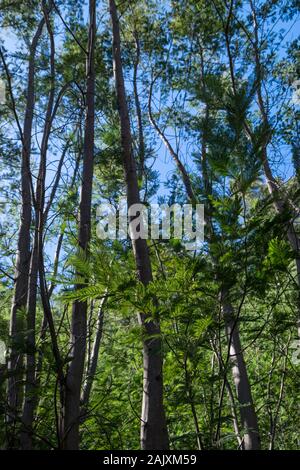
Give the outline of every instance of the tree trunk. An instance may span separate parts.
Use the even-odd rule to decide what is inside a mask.
[[[81,415],[86,414],[89,402],[92,386],[96,373],[97,366],[99,353],[102,337],[103,330],[104,312],[105,304],[107,299],[106,295],[101,299],[98,311],[98,316],[96,326],[96,331],[92,350],[90,362],[87,369],[85,383],[84,383],[81,401],[82,412]]]
[[[139,158],[138,163],[138,178],[142,180],[145,168],[144,169],[145,161],[145,144],[143,127],[142,114],[139,96],[138,87],[138,70],[140,59],[140,46],[139,39],[137,31],[134,31],[133,35],[134,35],[135,44],[136,48],[136,56],[134,61],[133,74],[133,89],[135,104],[137,120],[138,138],[138,154]]]
[[[86,70],[86,112],[83,157],[82,181],[79,212],[79,234],[78,241],[79,247],[87,256],[91,230],[91,214],[93,171],[94,147],[94,106],[95,85],[94,52],[96,32],[96,0],[89,0],[89,31],[88,48]],[[63,440],[62,445],[65,450],[77,450],[79,445],[80,401],[82,379],[84,370],[87,330],[87,302],[74,301],[72,308],[71,337],[71,346],[70,351],[71,361],[67,372],[66,381],[65,403],[62,417],[63,425]]]
[[[40,22],[31,44],[30,48],[25,116],[23,128],[21,172],[21,202],[20,223],[18,237],[15,270],[15,280],[10,319],[10,328],[11,348],[9,353],[8,366],[8,409],[9,439],[8,446],[13,448],[16,444],[15,439],[15,430],[16,418],[20,410],[22,402],[23,353],[22,348],[23,316],[26,308],[30,260],[30,237],[31,215],[31,177],[30,168],[31,140],[35,93],[35,58],[37,45],[44,25],[44,17]]]
[[[160,326],[158,321],[149,320],[144,313],[139,313],[139,320],[147,335],[153,338],[143,340],[143,392],[141,422],[141,448],[146,450],[163,449],[169,449],[169,441],[163,402],[163,373],[162,344],[160,336]],[[121,54],[121,45],[118,16],[115,1],[109,0],[113,35],[113,58],[116,92],[121,128],[121,140],[124,170],[127,193],[127,201],[128,207],[140,203],[140,199],[136,167],[132,152],[132,142],[130,124],[123,74]],[[152,279],[151,264],[146,239],[132,239],[132,244],[136,265],[138,279],[146,286]]]
[[[42,254],[43,246],[44,212],[45,188],[48,143],[50,135],[52,123],[54,116],[53,109],[55,90],[55,47],[54,38],[49,19],[49,12],[43,0],[42,7],[46,25],[50,40],[50,87],[41,146],[39,170],[37,179],[34,206],[35,204],[35,226],[33,246],[30,262],[26,317],[26,372],[25,393],[22,417],[22,426],[20,440],[22,449],[28,450],[32,448],[32,443],[34,412],[37,391],[35,382],[36,364],[36,318],[37,288],[39,264],[39,260]]]
[[[224,319],[229,348],[229,356],[232,366],[232,374],[238,400],[243,437],[242,449],[247,450],[260,450],[260,439],[258,423],[251,392],[251,387],[248,376],[241,344],[237,319],[235,317],[233,308],[228,299],[228,292],[224,290],[221,293],[222,314]]]
[[[34,241],[30,266],[29,280],[28,295],[26,327],[26,375],[25,392],[22,417],[22,428],[20,438],[21,448],[24,450],[30,450],[32,447],[32,442],[34,406],[36,390],[35,385],[35,334],[36,312],[36,308],[38,264],[38,251],[39,237],[37,224],[36,223]]]
[[[228,340],[231,337],[230,350],[230,356],[232,356],[232,373],[237,392],[237,397],[239,402],[241,421],[245,430],[244,445],[244,450],[255,449],[260,449],[258,423],[254,406],[251,394],[251,387],[249,381],[240,341],[239,330],[237,324],[233,329],[233,308],[228,299],[226,294],[226,303],[224,303],[225,296],[221,294],[221,302]],[[166,137],[160,129],[153,117],[151,111],[151,101],[152,89],[150,89],[150,94],[148,106],[150,121],[156,130],[170,152],[181,175],[184,186],[188,197],[192,204],[197,201],[191,182],[190,178],[177,154]],[[202,143],[202,170],[205,192],[210,190],[211,186],[208,180],[208,174],[206,166],[206,146],[204,140]],[[205,215],[205,220],[208,233],[209,243],[211,243],[211,238],[213,235],[213,230],[211,218],[211,209],[209,206],[209,215]],[[213,263],[218,264],[217,259]],[[249,406],[244,407],[246,402]]]

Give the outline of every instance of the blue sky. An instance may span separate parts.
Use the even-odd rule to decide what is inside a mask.
[[[175,169],[175,165],[169,153],[157,135],[156,138],[156,151],[153,169],[157,170],[159,174],[160,187],[158,195],[167,195],[169,192],[164,185],[167,180]],[[287,32],[279,50],[279,56],[283,56],[287,42],[297,38],[299,34],[299,19],[295,22],[283,22],[281,18],[275,25],[275,30],[279,31],[282,29]],[[285,180],[290,178],[293,174],[293,168],[291,163],[290,152],[290,148],[282,148],[281,159],[277,162],[273,163],[273,168],[278,176],[280,176]],[[15,52],[20,46],[19,41],[11,29],[5,29],[0,32],[0,39],[2,39],[5,46],[10,52]],[[180,156],[182,160],[187,166],[191,170],[195,168],[190,155],[191,149],[189,144],[182,140],[180,146]],[[53,172],[48,172],[47,184],[52,180]],[[131,83],[126,81],[127,91],[131,92]],[[167,133],[171,135],[174,131],[168,127]],[[60,39],[58,36],[57,42],[58,49],[60,45]],[[87,10],[85,6],[84,11],[84,16],[87,17]],[[155,100],[159,101],[159,94],[154,96]],[[49,161],[54,158],[49,152]],[[26,80],[26,74],[24,74],[24,80]],[[21,86],[26,86],[25,82]],[[140,90],[141,94],[145,91]]]

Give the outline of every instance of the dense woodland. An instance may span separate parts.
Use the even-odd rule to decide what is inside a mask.
[[[300,449],[300,232],[299,223],[300,192],[299,93],[300,84],[299,0],[94,0],[0,0],[0,74],[2,94],[0,109],[0,326],[1,353],[0,378],[0,445],[2,449],[120,449],[251,450]],[[195,251],[186,250],[182,239],[102,239],[97,236],[97,207],[104,201],[116,206],[121,195],[128,203],[203,204],[205,209],[205,240]]]

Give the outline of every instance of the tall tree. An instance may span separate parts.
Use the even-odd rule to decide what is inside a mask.
[[[8,383],[8,423],[11,428],[12,440],[8,445],[14,447],[16,418],[20,409],[22,402],[22,392],[23,360],[22,341],[24,325],[23,318],[27,303],[29,272],[31,248],[30,237],[32,206],[31,197],[32,179],[30,165],[32,130],[35,100],[35,84],[36,54],[38,43],[42,33],[45,22],[44,16],[39,23],[29,48],[28,71],[25,114],[22,131],[19,122],[12,89],[11,78],[7,69],[7,75],[14,113],[17,120],[22,145],[21,168],[21,201],[20,222],[18,234],[17,251],[15,266],[14,295],[13,295],[10,319],[10,326],[11,348],[9,352],[8,367],[9,376]],[[2,60],[4,57],[1,50]]]
[[[169,445],[168,434],[163,403],[163,367],[161,335],[159,322],[147,317],[144,313],[139,313],[139,321],[145,330],[146,336],[143,343],[143,398],[141,418],[141,448],[146,450],[153,449],[168,449]],[[118,14],[114,0],[109,1],[113,36],[113,51],[114,73],[118,109],[121,128],[121,137],[122,155],[127,195],[128,209],[135,204],[140,204],[140,199],[136,165],[132,151],[132,141],[128,108],[125,89],[121,53],[121,45]],[[138,278],[146,287],[152,280],[152,272],[147,243],[144,238],[133,238],[132,243],[136,264]]]
[[[78,247],[88,257],[88,250],[91,233],[91,213],[94,159],[94,137],[95,115],[95,52],[96,30],[96,0],[89,0],[89,23],[88,40],[86,64],[86,111],[84,135],[82,178],[79,212]],[[81,389],[84,368],[87,333],[87,302],[74,301],[72,308],[71,337],[70,354],[71,360],[68,367],[66,378],[66,388],[63,415],[62,446],[65,450],[75,450],[79,448],[80,401]]]

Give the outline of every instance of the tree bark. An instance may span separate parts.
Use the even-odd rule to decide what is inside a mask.
[[[160,336],[160,322],[149,319],[144,313],[139,313],[139,320],[149,338],[144,339],[143,346],[143,392],[141,422],[141,448],[146,450],[163,449],[169,449],[169,441],[163,402],[163,371],[162,344]],[[136,166],[132,151],[132,141],[129,116],[124,81],[121,54],[121,46],[118,15],[114,0],[109,0],[113,37],[113,60],[116,91],[121,128],[121,141],[128,207],[140,203],[140,199]],[[132,239],[132,244],[138,279],[146,286],[152,279],[152,269],[146,239]]]
[[[19,413],[22,402],[23,352],[22,353],[23,316],[26,308],[30,259],[30,237],[31,215],[31,182],[30,163],[31,147],[32,127],[35,97],[35,59],[37,46],[44,26],[44,18],[42,18],[39,24],[30,46],[29,55],[27,90],[25,114],[22,137],[21,178],[21,207],[16,259],[15,268],[15,275],[14,292],[11,309],[10,320],[10,329],[11,347],[9,352],[8,367],[8,410],[9,438],[8,446],[13,448],[16,444],[15,439],[15,432],[16,418]]]
[[[134,37],[136,49],[136,56],[134,61],[133,74],[133,88],[135,104],[137,120],[138,136],[138,154],[139,158],[138,171],[138,178],[141,179],[143,178],[145,161],[145,144],[143,127],[142,114],[139,96],[138,87],[138,70],[140,59],[140,46],[139,39],[137,31],[134,31],[133,35]]]
[[[86,68],[86,112],[83,157],[82,184],[81,189],[79,213],[79,227],[78,244],[80,249],[87,255],[91,232],[91,214],[93,171],[94,149],[95,81],[94,54],[96,31],[96,0],[89,0],[89,29],[88,48]],[[63,422],[63,438],[62,447],[67,450],[77,450],[79,445],[80,403],[81,387],[84,369],[85,356],[87,333],[87,302],[75,301],[72,306],[71,339],[70,355],[71,359],[66,377],[66,384],[65,401],[62,420]]]
[[[237,396],[243,435],[242,450],[260,450],[260,437],[257,417],[252,397],[251,389],[241,344],[238,323],[238,319],[235,318],[234,310],[228,298],[228,293],[224,288],[221,293],[221,305],[229,348],[229,357],[232,367],[232,374]]]
[[[20,440],[22,449],[28,450],[32,448],[32,443],[34,412],[37,391],[35,381],[36,375],[36,316],[37,290],[39,263],[43,248],[44,210],[46,169],[47,159],[48,144],[53,120],[59,103],[59,98],[53,112],[55,89],[55,46],[53,33],[49,17],[49,12],[43,0],[42,7],[44,16],[50,41],[50,87],[41,146],[40,161],[36,185],[35,199],[34,203],[35,209],[35,225],[33,245],[30,261],[26,314],[26,373],[25,392],[22,416],[22,426]]]
[[[92,349],[91,358],[87,368],[86,377],[83,388],[81,400],[82,413],[80,414],[82,415],[86,414],[90,398],[91,391],[96,372],[98,361],[99,352],[102,338],[103,330],[104,312],[105,304],[107,299],[106,295],[101,299],[98,311],[98,316],[96,326],[96,331]]]

